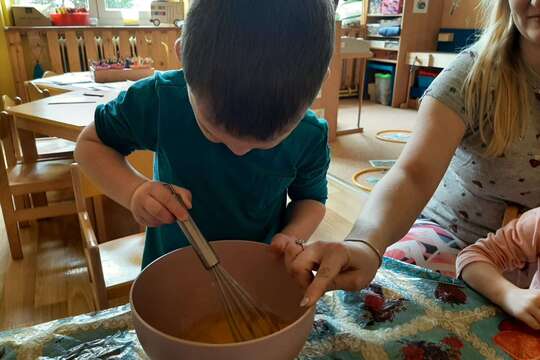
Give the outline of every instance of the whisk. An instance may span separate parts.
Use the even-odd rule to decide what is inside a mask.
[[[257,305],[252,296],[221,266],[219,258],[201,232],[189,213],[186,221],[176,220],[178,224],[200,259],[205,268],[211,272],[216,282],[221,303],[223,307],[228,326],[235,341],[245,341],[268,335],[279,330],[269,313]],[[180,195],[176,192],[171,184],[167,184],[168,188],[172,192],[176,199],[183,207],[187,209]]]

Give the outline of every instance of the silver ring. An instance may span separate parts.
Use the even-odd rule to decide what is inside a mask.
[[[304,245],[306,242],[306,240],[298,239],[296,239],[295,242],[295,244],[299,245],[302,249],[303,252],[304,249]]]

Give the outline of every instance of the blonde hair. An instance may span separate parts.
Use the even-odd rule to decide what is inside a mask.
[[[526,130],[529,113],[529,92],[526,74],[526,66],[520,56],[515,56],[519,51],[519,45],[520,33],[514,25],[508,0],[482,0],[481,4],[484,14],[485,23],[483,32],[475,46],[477,54],[473,65],[464,83],[465,109],[473,129],[478,124],[481,139],[487,145],[485,156],[501,156],[508,147],[522,136]]]

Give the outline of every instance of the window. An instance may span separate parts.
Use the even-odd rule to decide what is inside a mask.
[[[122,24],[122,11],[138,11],[140,24],[145,25],[149,22],[150,16],[150,7],[152,0],[51,0],[14,0],[15,5],[31,5],[35,6],[42,12],[47,15],[54,12],[56,8],[62,6],[79,8],[83,7],[89,9],[91,17],[97,17],[100,25],[118,25]]]
[[[89,0],[70,0],[66,1],[58,0],[15,0],[14,3],[16,5],[32,5],[34,6],[43,13],[47,15],[55,12],[55,9],[62,6],[80,8],[84,8],[89,9]]]
[[[149,23],[150,15],[150,7],[152,0],[89,0],[95,4],[96,12],[100,24],[106,25],[113,24],[122,24],[122,12],[129,10],[138,12],[140,24],[146,25]]]
[[[131,9],[141,11],[149,11],[150,7],[151,0],[103,0],[105,4],[105,9],[109,11],[114,10]]]

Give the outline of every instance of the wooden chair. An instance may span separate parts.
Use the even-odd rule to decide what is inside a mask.
[[[57,76],[58,74],[53,71],[48,70],[46,71],[45,71],[42,77],[45,78],[51,77],[53,76]]]
[[[21,163],[17,161],[15,142],[13,135],[16,131],[13,117],[3,110],[0,115],[0,138],[4,156],[0,156],[0,204],[2,208],[12,259],[21,259],[23,255],[19,231],[19,227],[22,222],[71,214],[76,213],[75,201],[66,201],[27,208],[25,208],[24,203],[20,201],[21,196],[27,196],[31,194],[63,190],[71,188],[70,166],[73,160],[62,159],[43,161],[37,161],[33,163]]]
[[[75,148],[75,143],[71,141],[54,137],[42,136],[36,135],[36,146],[38,154],[38,158],[42,159],[57,158],[73,158],[73,152]],[[51,95],[48,89],[42,89],[30,81],[26,81],[25,84],[29,101],[33,101],[42,99],[51,96]]]
[[[72,166],[73,185],[77,206],[78,215],[83,241],[83,246],[96,308],[100,310],[108,308],[110,299],[126,296],[129,292],[132,283],[141,270],[141,265],[145,236],[144,232],[139,233],[101,243],[97,239],[96,233],[93,228],[89,212],[86,205],[88,199],[104,194],[84,175],[77,163]],[[152,178],[153,153],[146,151],[138,151],[129,156],[128,160],[134,168],[146,176]]]

